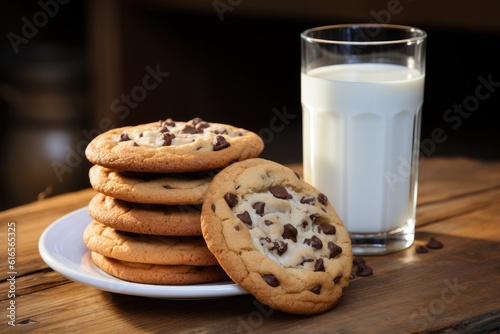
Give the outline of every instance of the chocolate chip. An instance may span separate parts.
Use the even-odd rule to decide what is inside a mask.
[[[307,221],[303,221],[301,225],[304,230],[307,230],[309,226],[309,225]]]
[[[303,196],[300,200],[300,203],[304,204],[315,205],[316,201],[316,199],[312,196],[307,197]]]
[[[333,283],[338,283],[342,277],[342,274],[340,275],[336,277],[335,277],[333,281],[335,282]]]
[[[373,272],[372,268],[363,263],[362,263],[358,265],[356,273],[357,276],[369,276],[373,274]]]
[[[307,262],[313,262],[314,260],[314,259],[306,257],[303,256],[302,259],[301,265],[303,265]]]
[[[268,244],[272,242],[271,241],[270,237],[267,237],[259,239],[261,240],[261,246],[262,245],[264,246],[265,245],[262,241],[266,241],[264,242]]]
[[[267,226],[269,226],[273,224],[273,222],[269,220],[265,219],[267,220],[264,220],[264,224]]]
[[[328,201],[328,200],[327,196],[321,193],[318,196],[318,200],[321,204],[326,205],[327,205]]]
[[[196,125],[202,122],[203,122],[202,118],[198,117],[196,117],[192,119],[188,122],[191,123],[194,125]]]
[[[330,258],[333,258],[342,253],[342,248],[333,242],[331,241],[329,241],[327,246],[330,251]]]
[[[281,199],[288,199],[289,193],[288,195],[287,189],[280,185],[274,185],[269,188],[269,190],[274,197]]]
[[[176,138],[175,137],[175,135],[169,132],[160,132],[157,137],[155,143],[156,146],[170,146],[172,142],[172,139]]]
[[[232,208],[236,206],[238,202],[238,198],[237,195],[230,193],[226,193],[224,196],[224,198],[229,207]]]
[[[181,133],[190,134],[202,133],[204,131],[188,124],[186,124],[184,128],[181,131]]]
[[[288,244],[286,242],[282,241],[272,241],[270,237],[266,237],[264,238],[260,238],[260,241],[261,245],[271,251],[276,251],[277,254],[281,256],[282,254],[286,252],[288,248]]]
[[[431,237],[431,238],[427,244],[427,248],[432,249],[438,249],[443,248],[443,244],[439,241],[437,240],[433,237]]]
[[[217,135],[214,139],[212,144],[213,148],[214,151],[218,151],[223,149],[229,147],[230,145],[222,135]]]
[[[226,134],[228,133],[226,129],[225,129],[221,132],[220,132],[216,129],[212,131],[214,132],[212,133],[217,134]]]
[[[215,204],[212,204],[211,207],[212,210],[215,214],[216,208]]]
[[[246,211],[240,214],[237,214],[237,216],[240,220],[246,224],[251,226],[252,225],[252,221],[250,216],[248,212],[249,211]]]
[[[311,214],[309,217],[311,220],[313,224],[317,219],[318,217],[319,219],[319,214]]]
[[[311,293],[312,292],[316,294],[320,294],[321,286],[322,285],[318,285],[316,286],[311,289]]]
[[[251,206],[257,211],[255,212],[261,216],[263,216],[265,207],[265,202],[256,202]]]
[[[275,245],[270,249],[272,250],[276,250],[277,254],[281,256],[281,255],[287,251],[288,245],[286,242],[282,241],[276,241],[272,244]]]
[[[355,257],[353,260],[353,264],[355,265],[364,264],[366,263],[364,259],[365,258],[359,257]]]
[[[421,245],[416,248],[416,253],[427,253],[428,251],[428,250],[425,246]]]
[[[285,239],[289,239],[296,243],[297,239],[296,237],[298,232],[296,228],[291,224],[287,223],[289,224],[287,224],[283,226],[284,230],[282,237]]]
[[[276,287],[280,285],[279,281],[277,279],[274,275],[270,274],[268,275],[263,275],[262,277],[265,282],[272,287]]]
[[[313,235],[312,238],[309,239],[309,238],[304,239],[304,243],[312,247],[313,249],[318,250],[322,248],[323,246],[322,240],[317,237],[318,236]]]
[[[327,223],[322,223],[319,225],[323,233],[327,235],[332,235],[336,234],[336,227]]]
[[[162,125],[159,130],[159,131],[163,133],[167,132],[171,132],[170,131],[166,125],[164,124],[162,124]]]
[[[240,226],[238,225],[237,225],[233,228],[235,228],[235,230],[239,231],[240,230]]]
[[[168,185],[164,185],[163,188],[168,190],[173,189],[172,187]]]
[[[324,272],[325,271],[324,262],[322,258],[318,258],[315,263],[314,270],[316,272],[320,271]]]
[[[120,136],[119,140],[118,141],[118,142],[127,141],[131,140],[127,133],[122,133]]]
[[[210,123],[203,121],[200,122],[195,125],[196,129],[201,130],[202,130],[211,126]]]

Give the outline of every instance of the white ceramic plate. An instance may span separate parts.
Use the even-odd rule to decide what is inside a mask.
[[[39,241],[39,251],[42,258],[51,268],[67,278],[102,290],[116,293],[164,299],[204,299],[225,297],[248,294],[248,292],[232,281],[225,281],[212,283],[185,285],[157,285],[128,282],[109,275],[96,266],[90,258],[90,253],[83,241],[83,231],[92,220],[85,207],[62,217],[50,225],[42,234]]]

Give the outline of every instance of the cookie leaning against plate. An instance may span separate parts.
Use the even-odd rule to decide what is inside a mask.
[[[218,265],[218,263],[214,256],[209,251],[203,238],[199,237],[173,237],[145,235],[119,231],[93,220],[84,231],[83,238],[85,245],[91,250],[105,256],[124,261],[130,262],[154,264],[167,265],[183,265],[206,266]]]
[[[146,234],[162,236],[202,236],[200,219],[201,211],[201,206],[163,205],[137,204],[120,200],[98,193],[91,200],[88,206],[89,216],[99,222],[117,230],[141,234]]]
[[[233,162],[259,156],[264,147],[262,139],[256,134],[248,130],[225,124],[205,122],[198,117],[187,122],[169,120],[113,129],[99,135],[90,142],[85,151],[87,159],[94,164],[125,171],[164,173],[170,173],[209,170],[222,168]]]
[[[107,257],[95,252],[91,252],[91,258],[96,265],[109,274],[124,280],[138,283],[151,284],[179,285],[211,282],[224,280],[228,279],[227,275],[220,266],[198,266],[176,265],[156,265],[152,264],[136,263],[118,260]]]
[[[202,204],[204,195],[208,186],[216,172],[214,171],[168,174],[127,172],[119,171],[103,167],[98,165],[93,165],[89,171],[89,179],[92,186],[95,190],[108,196],[130,202],[149,204],[178,205],[189,205]]]
[[[277,163],[262,159],[249,159],[232,165],[222,170],[213,180],[206,193],[201,216],[203,235],[210,250],[230,277],[264,304],[285,312],[299,314],[314,314],[326,311],[338,302],[344,288],[348,286],[352,267],[352,254],[349,234],[325,196],[312,186],[304,182],[290,169]]]

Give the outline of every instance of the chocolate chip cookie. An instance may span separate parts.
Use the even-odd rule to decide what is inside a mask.
[[[338,302],[344,288],[348,286],[352,267],[352,254],[349,234],[325,195],[299,178],[291,169],[274,162],[262,159],[250,159],[230,165],[215,176],[206,193],[201,216],[202,231],[209,249],[216,257],[223,268],[233,280],[256,297],[259,301],[281,311],[298,314],[316,314],[328,310]]]
[[[85,151],[87,158],[91,163],[114,169],[126,171],[164,173],[170,173],[209,170],[222,168],[233,162],[259,156],[264,147],[262,139],[256,134],[248,130],[225,124],[206,122],[199,118],[195,118],[187,122],[174,121],[170,119],[163,121],[113,129],[99,135],[90,142]]]
[[[202,236],[200,219],[201,211],[201,205],[192,206],[180,205],[160,205],[140,204],[123,201],[98,193],[91,200],[88,206],[89,216],[99,222],[117,230],[141,234],[145,234],[163,236]]]
[[[89,177],[92,187],[97,191],[108,196],[130,202],[137,203],[152,204],[175,205],[191,205],[202,204],[204,195],[208,186],[216,172],[212,171],[164,174],[158,173],[144,173],[119,171],[103,167],[98,165],[93,165],[89,171]]]
[[[105,225],[96,221],[92,221],[85,230],[83,236],[84,243],[90,250],[111,258],[128,262],[167,265],[179,265],[208,266],[217,265],[218,263],[216,259],[208,249],[205,242],[202,237],[174,237],[147,235],[119,231]]]
[[[91,257],[94,263],[104,271],[111,275],[127,281],[138,283],[150,284],[173,285],[178,285],[204,283],[229,279],[227,275],[221,267],[217,265],[213,266],[199,266],[177,265],[160,265],[130,262],[118,260],[104,256],[95,252],[91,252]]]

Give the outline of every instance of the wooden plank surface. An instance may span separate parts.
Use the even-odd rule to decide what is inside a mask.
[[[482,212],[481,210],[498,204],[500,200],[500,164],[496,162],[488,162],[462,158],[435,159],[435,158],[430,161],[426,159],[421,161],[418,194],[417,226],[421,226],[436,223],[443,219],[462,215],[468,212]],[[445,224],[453,229],[450,224]],[[430,167],[426,168],[429,163]],[[485,231],[477,231],[480,233]]]
[[[38,240],[44,229],[56,220],[73,211],[86,205],[96,192],[91,189],[84,190],[46,199],[27,205],[0,212],[1,235],[7,232],[7,224],[12,221],[16,223],[17,244],[16,255],[16,268],[19,275],[22,275],[42,269],[47,268],[47,266],[39,256],[38,247]],[[6,252],[6,243],[2,242],[0,246],[0,259],[4,259]],[[4,280],[8,276],[3,269],[0,273],[0,279]]]
[[[500,165],[498,161],[482,161],[457,157],[450,158],[429,158],[421,159],[420,164],[419,186],[418,193],[418,203],[423,204],[467,196],[473,193],[487,192],[494,189],[500,189]]]
[[[306,317],[283,314],[260,304],[250,295],[217,299],[192,301],[155,299],[110,293],[70,281],[48,268],[39,256],[37,246],[39,236],[48,225],[65,214],[86,205],[95,192],[89,189],[48,199],[0,213],[1,232],[0,259],[2,263],[0,290],[1,312],[0,332],[11,328],[6,323],[6,307],[9,301],[6,263],[6,242],[7,222],[15,221],[17,230],[16,327],[14,332],[31,333],[111,333],[119,331],[149,333],[333,333],[389,333],[442,332],[489,333],[500,328],[500,196],[500,162],[485,162],[459,158],[427,158],[421,167],[417,220],[419,225],[415,244],[407,250],[389,255],[366,257],[366,261],[374,270],[374,276],[353,278],[337,307],[323,314]],[[445,247],[423,254],[416,253],[414,248],[427,242],[433,236],[443,242]]]

